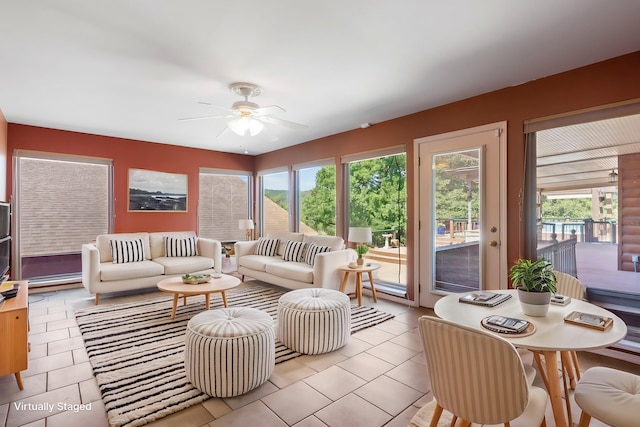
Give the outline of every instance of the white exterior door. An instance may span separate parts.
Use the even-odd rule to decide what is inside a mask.
[[[419,278],[419,301],[421,306],[430,307],[443,295],[482,289],[502,289],[507,287],[506,248],[501,243],[505,241],[506,193],[506,123],[498,123],[415,140],[415,147],[418,157],[416,190],[419,200],[416,204],[417,232],[416,277]]]

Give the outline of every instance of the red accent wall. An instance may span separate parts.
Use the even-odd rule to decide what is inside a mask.
[[[173,231],[192,230],[197,232],[197,212],[199,171],[200,167],[253,171],[255,157],[228,153],[111,137],[9,123],[8,128],[8,153],[18,149],[88,156],[112,159],[114,167],[114,181],[115,211],[114,232],[157,231]],[[187,212],[128,212],[128,172],[130,168],[143,169],[188,175],[188,189]],[[7,191],[11,191],[11,174],[8,174]]]
[[[377,124],[365,129],[357,129],[258,156],[256,162],[256,170],[264,170],[294,163],[300,163],[334,156],[339,163],[340,156],[402,144],[406,146],[407,158],[408,229],[407,244],[409,248],[413,247],[414,179],[414,160],[413,143],[415,139],[507,120],[507,197],[508,201],[507,230],[507,254],[509,261],[518,258],[524,247],[522,229],[519,219],[519,193],[523,184],[524,141],[523,124],[527,120],[640,98],[640,51],[634,53],[504,89],[499,90]],[[413,252],[408,250],[408,292],[413,293],[413,265],[417,260],[413,260]],[[338,218],[336,230],[342,230],[344,218]]]

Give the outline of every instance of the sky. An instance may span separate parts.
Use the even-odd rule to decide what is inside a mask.
[[[138,169],[129,169],[129,188],[134,188],[152,192],[160,191],[164,193],[173,194],[187,194],[187,174],[177,174]]]
[[[275,190],[288,190],[288,173],[284,172],[278,173],[269,175],[265,175],[265,188]],[[315,187],[315,175],[321,167],[313,167],[300,170],[300,190],[303,191],[309,190]]]

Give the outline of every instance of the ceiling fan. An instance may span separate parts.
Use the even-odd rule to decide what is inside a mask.
[[[201,104],[224,110],[229,112],[229,114],[197,117],[178,119],[181,120],[222,119],[230,119],[227,123],[227,127],[235,133],[241,136],[248,135],[255,136],[262,132],[265,123],[277,125],[295,129],[308,127],[304,125],[272,117],[273,114],[278,114],[286,112],[282,107],[275,105],[261,107],[257,104],[248,100],[251,97],[258,97],[262,92],[262,88],[254,84],[243,82],[229,84],[230,91],[238,95],[244,97],[244,100],[233,103],[231,108],[220,107],[207,102],[198,102]]]

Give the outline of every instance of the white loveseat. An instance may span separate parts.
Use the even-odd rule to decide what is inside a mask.
[[[356,253],[351,249],[344,249],[344,242],[342,238],[337,236],[331,236],[309,235],[300,233],[285,232],[272,234],[265,238],[279,240],[277,251],[273,256],[257,254],[258,240],[236,242],[235,251],[237,270],[240,274],[249,276],[256,279],[290,289],[297,289],[315,287],[339,290],[344,273],[337,269],[356,259]],[[329,247],[330,251],[318,253],[312,263],[307,262],[303,259],[299,261],[284,260],[283,256],[288,241],[305,243],[303,251],[308,250],[311,244],[322,247]]]
[[[213,273],[214,269],[220,271],[222,264],[221,243],[216,240],[197,237],[194,232],[152,232],[126,233],[108,234],[97,236],[95,243],[82,244],[82,282],[84,286],[91,294],[95,294],[95,301],[98,305],[100,294],[153,287],[162,279],[182,275],[188,273]],[[139,242],[141,239],[143,253],[141,261],[131,262],[114,262],[112,255],[112,241],[125,242]],[[195,237],[197,251],[195,256],[166,256],[165,249],[165,238],[173,238],[175,242],[182,242]]]

